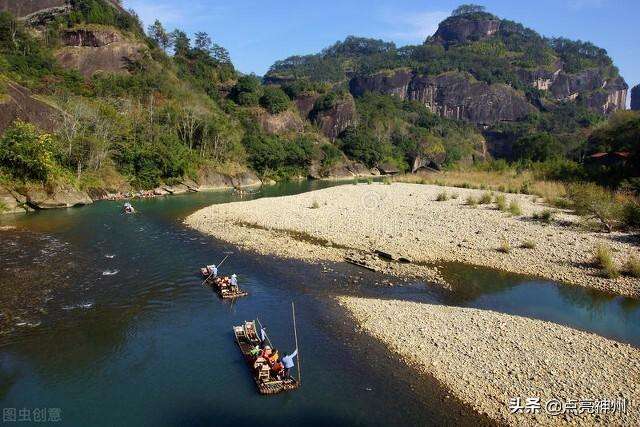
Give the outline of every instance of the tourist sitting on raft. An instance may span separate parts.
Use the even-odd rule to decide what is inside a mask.
[[[262,370],[266,369],[266,365],[274,376],[279,379],[290,379],[290,371],[295,365],[293,360],[297,355],[297,348],[292,354],[288,355],[279,360],[279,352],[277,349],[273,349],[267,345],[262,349],[258,346],[251,350],[250,354],[256,358],[253,365],[254,368],[258,373]]]
[[[125,213],[130,214],[135,213],[135,210],[130,202],[125,202],[123,208]]]
[[[209,276],[213,276],[214,278],[218,276],[218,270],[215,264],[211,264],[213,265],[207,265],[206,267],[206,271]]]

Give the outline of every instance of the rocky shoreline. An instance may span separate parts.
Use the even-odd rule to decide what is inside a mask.
[[[413,184],[373,185],[346,185],[298,195],[211,206],[195,213],[186,219],[187,224],[205,233],[256,252],[312,261],[320,260],[343,261],[350,258],[380,258],[377,268],[382,272],[418,277],[446,285],[433,265],[439,262],[461,262],[554,280],[634,297],[640,296],[640,280],[623,276],[616,279],[604,278],[592,263],[594,249],[601,243],[611,247],[616,261],[620,266],[629,256],[638,254],[637,247],[629,236],[619,233],[604,234],[585,231],[581,227],[580,218],[565,212],[558,212],[552,224],[532,220],[532,215],[547,209],[533,195],[505,195],[508,201],[516,201],[521,207],[522,215],[512,216],[500,211],[493,205],[468,206],[465,201],[469,197],[481,197],[485,191]],[[445,191],[458,198],[437,202],[438,195]],[[383,261],[376,253],[390,255]],[[396,262],[405,258],[409,263]],[[508,251],[503,251],[503,245],[508,245]]]
[[[361,330],[381,341],[404,361],[438,380],[456,397],[479,413],[490,417],[500,424],[515,425],[595,425],[639,425],[640,411],[637,406],[640,402],[640,350],[599,336],[552,323],[482,310],[433,305],[401,301],[340,297],[338,301],[351,315]],[[626,414],[619,411],[594,414],[578,408],[593,402],[606,400],[619,404],[626,398]],[[527,398],[539,399],[540,407],[531,411],[519,410],[512,414],[510,399],[521,398],[520,405],[524,406]],[[563,405],[562,413],[554,415],[547,404],[555,398]],[[577,406],[574,415],[571,404]]]

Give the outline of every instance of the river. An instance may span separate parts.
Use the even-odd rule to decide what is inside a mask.
[[[635,300],[496,271],[455,264],[444,265],[445,276],[456,286],[452,294],[425,283],[397,283],[393,288],[382,284],[386,278],[343,264],[308,264],[248,254],[183,226],[182,220],[195,210],[211,204],[242,200],[230,192],[204,192],[188,195],[136,201],[138,215],[122,216],[119,202],[102,202],[83,208],[1,217],[0,226],[17,227],[0,233],[0,407],[22,409],[59,408],[62,425],[122,426],[221,425],[414,425],[473,424],[473,416],[436,384],[422,379],[379,344],[360,334],[330,296],[342,294],[366,295],[481,308],[553,321],[640,346],[640,303]],[[290,302],[296,303],[302,370],[302,387],[293,393],[264,397],[258,395],[232,337],[231,326],[259,316],[269,329],[272,342],[284,352],[294,348]],[[198,267],[221,259],[230,254],[221,273],[235,273],[250,295],[233,303],[220,301],[209,288],[201,286]],[[299,182],[266,187],[255,197],[288,195],[334,185],[329,182]]]

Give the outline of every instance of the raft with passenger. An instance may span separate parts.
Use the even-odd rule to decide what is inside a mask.
[[[201,268],[201,273],[205,279],[203,285],[207,284],[213,288],[221,299],[233,299],[243,297],[248,295],[248,293],[240,288],[237,282],[237,277],[234,273],[231,277],[217,275],[217,268],[214,266],[209,266]]]
[[[233,327],[236,342],[250,370],[259,393],[265,395],[271,395],[293,390],[298,389],[300,382],[289,375],[289,369],[285,369],[283,363],[285,357],[282,361],[278,360],[277,349],[275,355],[271,354],[271,346],[260,346],[265,342],[258,337],[255,321],[246,321],[243,325]],[[292,356],[293,358],[297,354],[297,350]]]

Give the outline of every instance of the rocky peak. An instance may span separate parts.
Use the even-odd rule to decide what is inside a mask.
[[[462,43],[476,41],[485,39],[497,33],[500,28],[500,20],[496,17],[487,13],[479,13],[477,14],[470,14],[450,17],[440,23],[437,31],[433,36],[434,41],[439,41],[448,44]]]
[[[636,111],[640,111],[640,84],[634,87],[631,91],[631,109]]]

